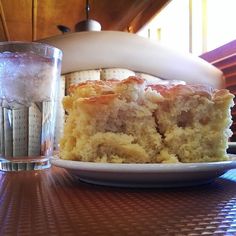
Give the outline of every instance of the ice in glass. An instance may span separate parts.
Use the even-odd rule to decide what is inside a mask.
[[[0,169],[4,170],[39,169],[49,167],[48,158],[53,155],[53,145],[56,114],[57,94],[61,69],[61,64],[62,54],[60,50],[45,44],[37,43],[9,42],[4,43],[0,43],[0,154],[1,160],[0,165]]]

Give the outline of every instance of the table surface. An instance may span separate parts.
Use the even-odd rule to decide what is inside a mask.
[[[40,171],[16,172],[6,173],[0,171],[0,235],[63,235],[139,235],[236,235],[236,170],[232,170],[209,184],[193,187],[157,189],[137,189],[108,187],[98,186],[81,182],[62,168],[52,167],[51,169]]]

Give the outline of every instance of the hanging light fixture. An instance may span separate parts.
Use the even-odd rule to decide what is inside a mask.
[[[81,21],[76,24],[75,27],[75,32],[88,31],[101,31],[101,25],[98,21],[91,19],[89,19],[89,15],[90,7],[89,0],[86,0],[85,10],[86,16],[86,20]],[[57,25],[57,27],[62,33],[66,33],[72,31],[67,26],[61,25]]]
[[[89,0],[86,0],[86,5],[85,9],[86,15],[86,20],[80,22],[75,25],[75,30],[76,32],[85,31],[99,31],[101,30],[101,26],[99,22],[95,20],[89,19],[89,13],[90,9]]]

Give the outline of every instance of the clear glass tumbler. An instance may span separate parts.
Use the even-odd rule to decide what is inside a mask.
[[[61,70],[61,66],[62,52],[56,48],[45,44],[33,42],[16,42],[1,42],[0,45],[0,170],[7,171],[30,170],[35,170],[44,169],[50,167],[49,157],[53,155],[53,146],[55,126],[57,101],[57,94]]]

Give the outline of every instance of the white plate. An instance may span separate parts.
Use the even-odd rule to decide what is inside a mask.
[[[63,160],[56,157],[51,158],[51,163],[56,166],[65,168],[65,169],[79,177],[79,179],[85,182],[102,185],[121,187],[169,187],[188,186],[202,184],[210,182],[225,173],[231,169],[236,168],[236,161],[234,160],[221,162],[199,163],[190,163],[168,164],[126,164],[104,163],[82,162],[77,161]],[[231,157],[235,159],[235,156]]]

